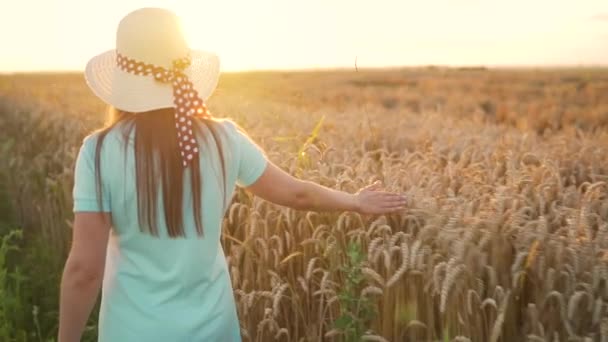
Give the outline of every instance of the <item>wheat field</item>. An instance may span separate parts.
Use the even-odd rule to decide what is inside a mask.
[[[297,177],[351,192],[375,180],[383,181],[387,189],[407,194],[410,206],[403,213],[367,218],[354,213],[311,213],[278,207],[239,190],[224,220],[222,242],[227,255],[244,341],[608,341],[608,70],[488,70],[484,68],[449,69],[432,67],[407,69],[311,72],[268,72],[224,74],[208,106],[216,116],[234,118],[266,151],[271,160]],[[9,272],[21,262],[31,283],[30,295],[24,301],[24,335],[37,341],[52,339],[57,317],[57,293],[46,289],[57,279],[69,245],[73,165],[82,137],[103,123],[105,106],[93,97],[79,74],[0,75],[0,197],[5,223],[25,230],[20,249],[27,252],[7,265]],[[92,320],[88,339],[94,340],[95,328]]]

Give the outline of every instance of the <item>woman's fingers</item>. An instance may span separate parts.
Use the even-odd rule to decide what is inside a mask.
[[[401,194],[396,193],[392,192],[384,191],[377,191],[376,190],[375,195],[382,197],[385,197],[390,198],[395,197],[399,198],[406,197]]]
[[[406,204],[402,203],[391,203],[387,204],[380,207],[386,209],[403,208],[406,208]]]
[[[402,195],[390,193],[387,193],[379,195],[379,200],[383,201],[384,202],[403,202],[407,201],[406,197]]]
[[[381,190],[382,184],[379,180],[363,189],[364,191],[360,192],[361,202],[363,205],[363,212],[370,214],[383,214],[395,212],[402,210],[407,206],[407,199],[404,195],[392,192]]]
[[[407,204],[407,199],[403,196],[399,195],[395,195],[388,198],[385,198],[381,203],[384,208],[404,208]]]
[[[400,196],[396,196],[398,197],[393,197],[380,199],[378,202],[381,203],[392,203],[397,204],[406,203],[406,199]]]
[[[404,204],[390,204],[383,206],[380,208],[385,209],[391,210],[396,209],[402,209],[406,208],[406,205]]]

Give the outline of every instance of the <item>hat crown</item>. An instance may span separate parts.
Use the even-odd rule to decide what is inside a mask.
[[[143,8],[130,13],[121,20],[118,27],[116,39],[116,50],[121,54],[129,58],[169,69],[172,65],[173,61],[187,56],[189,52],[189,48],[183,33],[180,21],[176,14],[166,9],[152,8]]]

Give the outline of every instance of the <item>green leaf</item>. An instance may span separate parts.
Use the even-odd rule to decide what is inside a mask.
[[[318,137],[321,128],[325,118],[325,116],[322,116],[313,129],[311,133],[307,139],[303,144],[298,151],[297,155],[298,157],[298,161],[300,165],[305,162],[304,158],[308,158],[305,152],[306,148]]]
[[[336,320],[334,323],[335,328],[339,329],[344,330],[348,329],[352,322],[352,318],[350,316],[346,315],[342,315],[337,319]]]

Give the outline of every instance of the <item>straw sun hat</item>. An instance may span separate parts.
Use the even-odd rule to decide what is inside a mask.
[[[108,51],[96,56],[89,61],[85,70],[85,79],[94,94],[106,103],[118,109],[130,112],[142,112],[155,109],[175,107],[175,96],[171,81],[159,82],[152,72],[148,74],[138,73],[120,67],[119,58],[125,58],[127,63],[140,62],[139,69],[147,67],[158,68],[171,72],[175,66],[174,62],[188,57],[188,62],[181,72],[190,82],[200,98],[204,101],[213,93],[219,78],[219,59],[214,53],[190,49],[185,40],[178,17],[169,10],[154,8],[144,8],[132,12],[122,19],[118,26],[116,38],[116,49]]]
[[[164,108],[174,108],[175,124],[181,157],[184,167],[195,161],[199,148],[193,129],[192,117],[211,117],[204,103],[218,84],[219,72],[219,58],[212,53],[190,49],[185,40],[178,17],[168,10],[153,8],[143,8],[130,13],[119,23],[116,39],[116,49],[105,52],[91,59],[85,68],[85,78],[90,88],[101,100],[120,110],[137,113]]]

